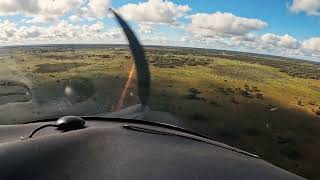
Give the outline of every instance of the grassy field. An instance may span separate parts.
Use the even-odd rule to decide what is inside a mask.
[[[181,48],[169,48],[147,47],[146,52],[150,64],[152,77],[152,94],[149,102],[151,109],[170,112],[180,118],[183,126],[189,129],[206,134],[214,139],[259,155],[264,159],[276,165],[310,179],[319,179],[320,175],[317,168],[320,163],[320,157],[318,153],[320,149],[320,84],[320,63],[310,62],[278,57],[223,51]],[[6,109],[16,99],[23,108],[23,101],[31,106],[24,111],[31,117],[44,117],[60,112],[66,113],[91,114],[107,111],[113,111],[125,83],[132,64],[131,55],[127,48],[121,46],[111,47],[100,46],[92,47],[54,46],[42,47],[18,47],[1,49],[0,64],[1,85],[0,94],[0,116],[7,116]],[[42,107],[53,102],[63,102],[62,109],[53,113],[35,112],[31,110],[40,105]],[[129,91],[131,95],[127,95],[125,106],[137,103],[136,89],[133,85]],[[24,86],[15,82],[22,83],[34,92],[33,96],[34,100],[30,103],[30,96],[21,95]],[[20,121],[19,117],[13,116],[3,123],[16,123]],[[76,91],[69,96],[65,97],[68,91],[67,86]],[[9,92],[11,87],[16,94]],[[15,81],[8,84],[8,80]],[[27,110],[33,112],[28,114]]]
[[[171,51],[154,53],[149,55],[152,66],[153,82],[153,98],[151,104],[153,108],[172,112],[183,119],[184,126],[203,133],[223,142],[259,155],[263,158],[281,167],[311,179],[316,179],[320,177],[315,167],[320,161],[318,154],[320,147],[319,139],[320,135],[320,121],[319,117],[320,99],[320,80],[314,77],[314,70],[311,77],[310,71],[302,69],[306,66],[313,66],[316,70],[320,65],[306,62],[296,62],[284,61],[283,64],[294,66],[301,69],[300,75],[293,74],[275,66],[276,59],[259,61],[250,59],[246,61],[243,57],[239,59],[235,56],[205,55],[188,53],[184,54],[170,50]]]

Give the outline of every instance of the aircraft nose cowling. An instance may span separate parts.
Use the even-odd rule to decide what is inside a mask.
[[[122,127],[125,125],[138,126],[130,123],[91,121],[87,121],[87,128],[79,130],[62,133],[51,128],[44,129],[36,134],[34,138],[20,141],[16,138],[23,135],[28,131],[46,123],[38,123],[16,126],[0,127],[0,134],[7,134],[1,137],[0,146],[0,170],[1,179],[7,180],[34,179],[32,180],[43,179],[53,180],[76,179],[80,180],[123,179],[139,180],[148,179],[162,180],[166,179],[170,180],[183,179],[187,180],[200,179],[233,180],[243,179],[250,180],[262,180],[279,179],[283,180],[304,179],[268,163],[266,161],[243,154],[189,138],[178,136],[166,135],[144,132],[130,130]],[[157,129],[162,132],[167,129],[154,126],[144,125],[139,125],[139,127]],[[178,131],[169,130],[172,132],[183,135],[185,134]]]

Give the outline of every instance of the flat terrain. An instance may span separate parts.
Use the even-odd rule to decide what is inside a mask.
[[[217,140],[225,143],[259,155],[264,159],[276,165],[310,179],[319,179],[320,149],[320,63],[271,56],[225,51],[183,48],[147,47],[145,52],[150,63],[152,78],[152,93],[150,101],[150,109],[170,112],[178,117],[181,121],[182,126],[207,135]],[[4,48],[0,49],[0,114],[3,124],[21,123],[23,115],[27,119],[40,118],[66,114],[95,114],[107,111],[114,111],[122,92],[132,65],[130,51],[124,46],[84,46],[37,46]],[[136,93],[136,87],[132,84],[125,99],[124,107],[134,104],[139,102]]]

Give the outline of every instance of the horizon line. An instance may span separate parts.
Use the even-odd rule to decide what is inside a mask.
[[[141,46],[149,48],[148,47],[173,48],[177,48],[184,49],[182,48],[189,49],[195,49],[208,50],[225,51],[239,53],[245,53],[253,55],[256,55],[269,56],[280,59],[281,58],[285,58],[289,60],[295,60],[306,61],[316,63],[320,63],[320,60],[305,59],[303,58],[292,57],[277,55],[269,53],[265,53],[245,51],[233,50],[228,49],[208,48],[202,47],[184,46],[164,45],[150,44],[146,44]],[[68,45],[104,45],[125,46],[129,46],[129,44],[113,43],[66,43],[37,43],[33,44],[27,44],[7,45],[0,45],[0,49],[3,48],[11,47],[36,46],[49,46]]]

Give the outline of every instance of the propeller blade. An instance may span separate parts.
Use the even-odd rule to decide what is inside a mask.
[[[148,61],[146,60],[144,50],[139,41],[132,30],[129,26],[123,19],[120,15],[118,15],[113,9],[109,9],[112,11],[116,18],[119,24],[122,28],[129,42],[130,49],[132,53],[134,59],[135,65],[137,71],[138,89],[138,95],[142,105],[147,105],[148,100],[150,95],[150,74]]]

